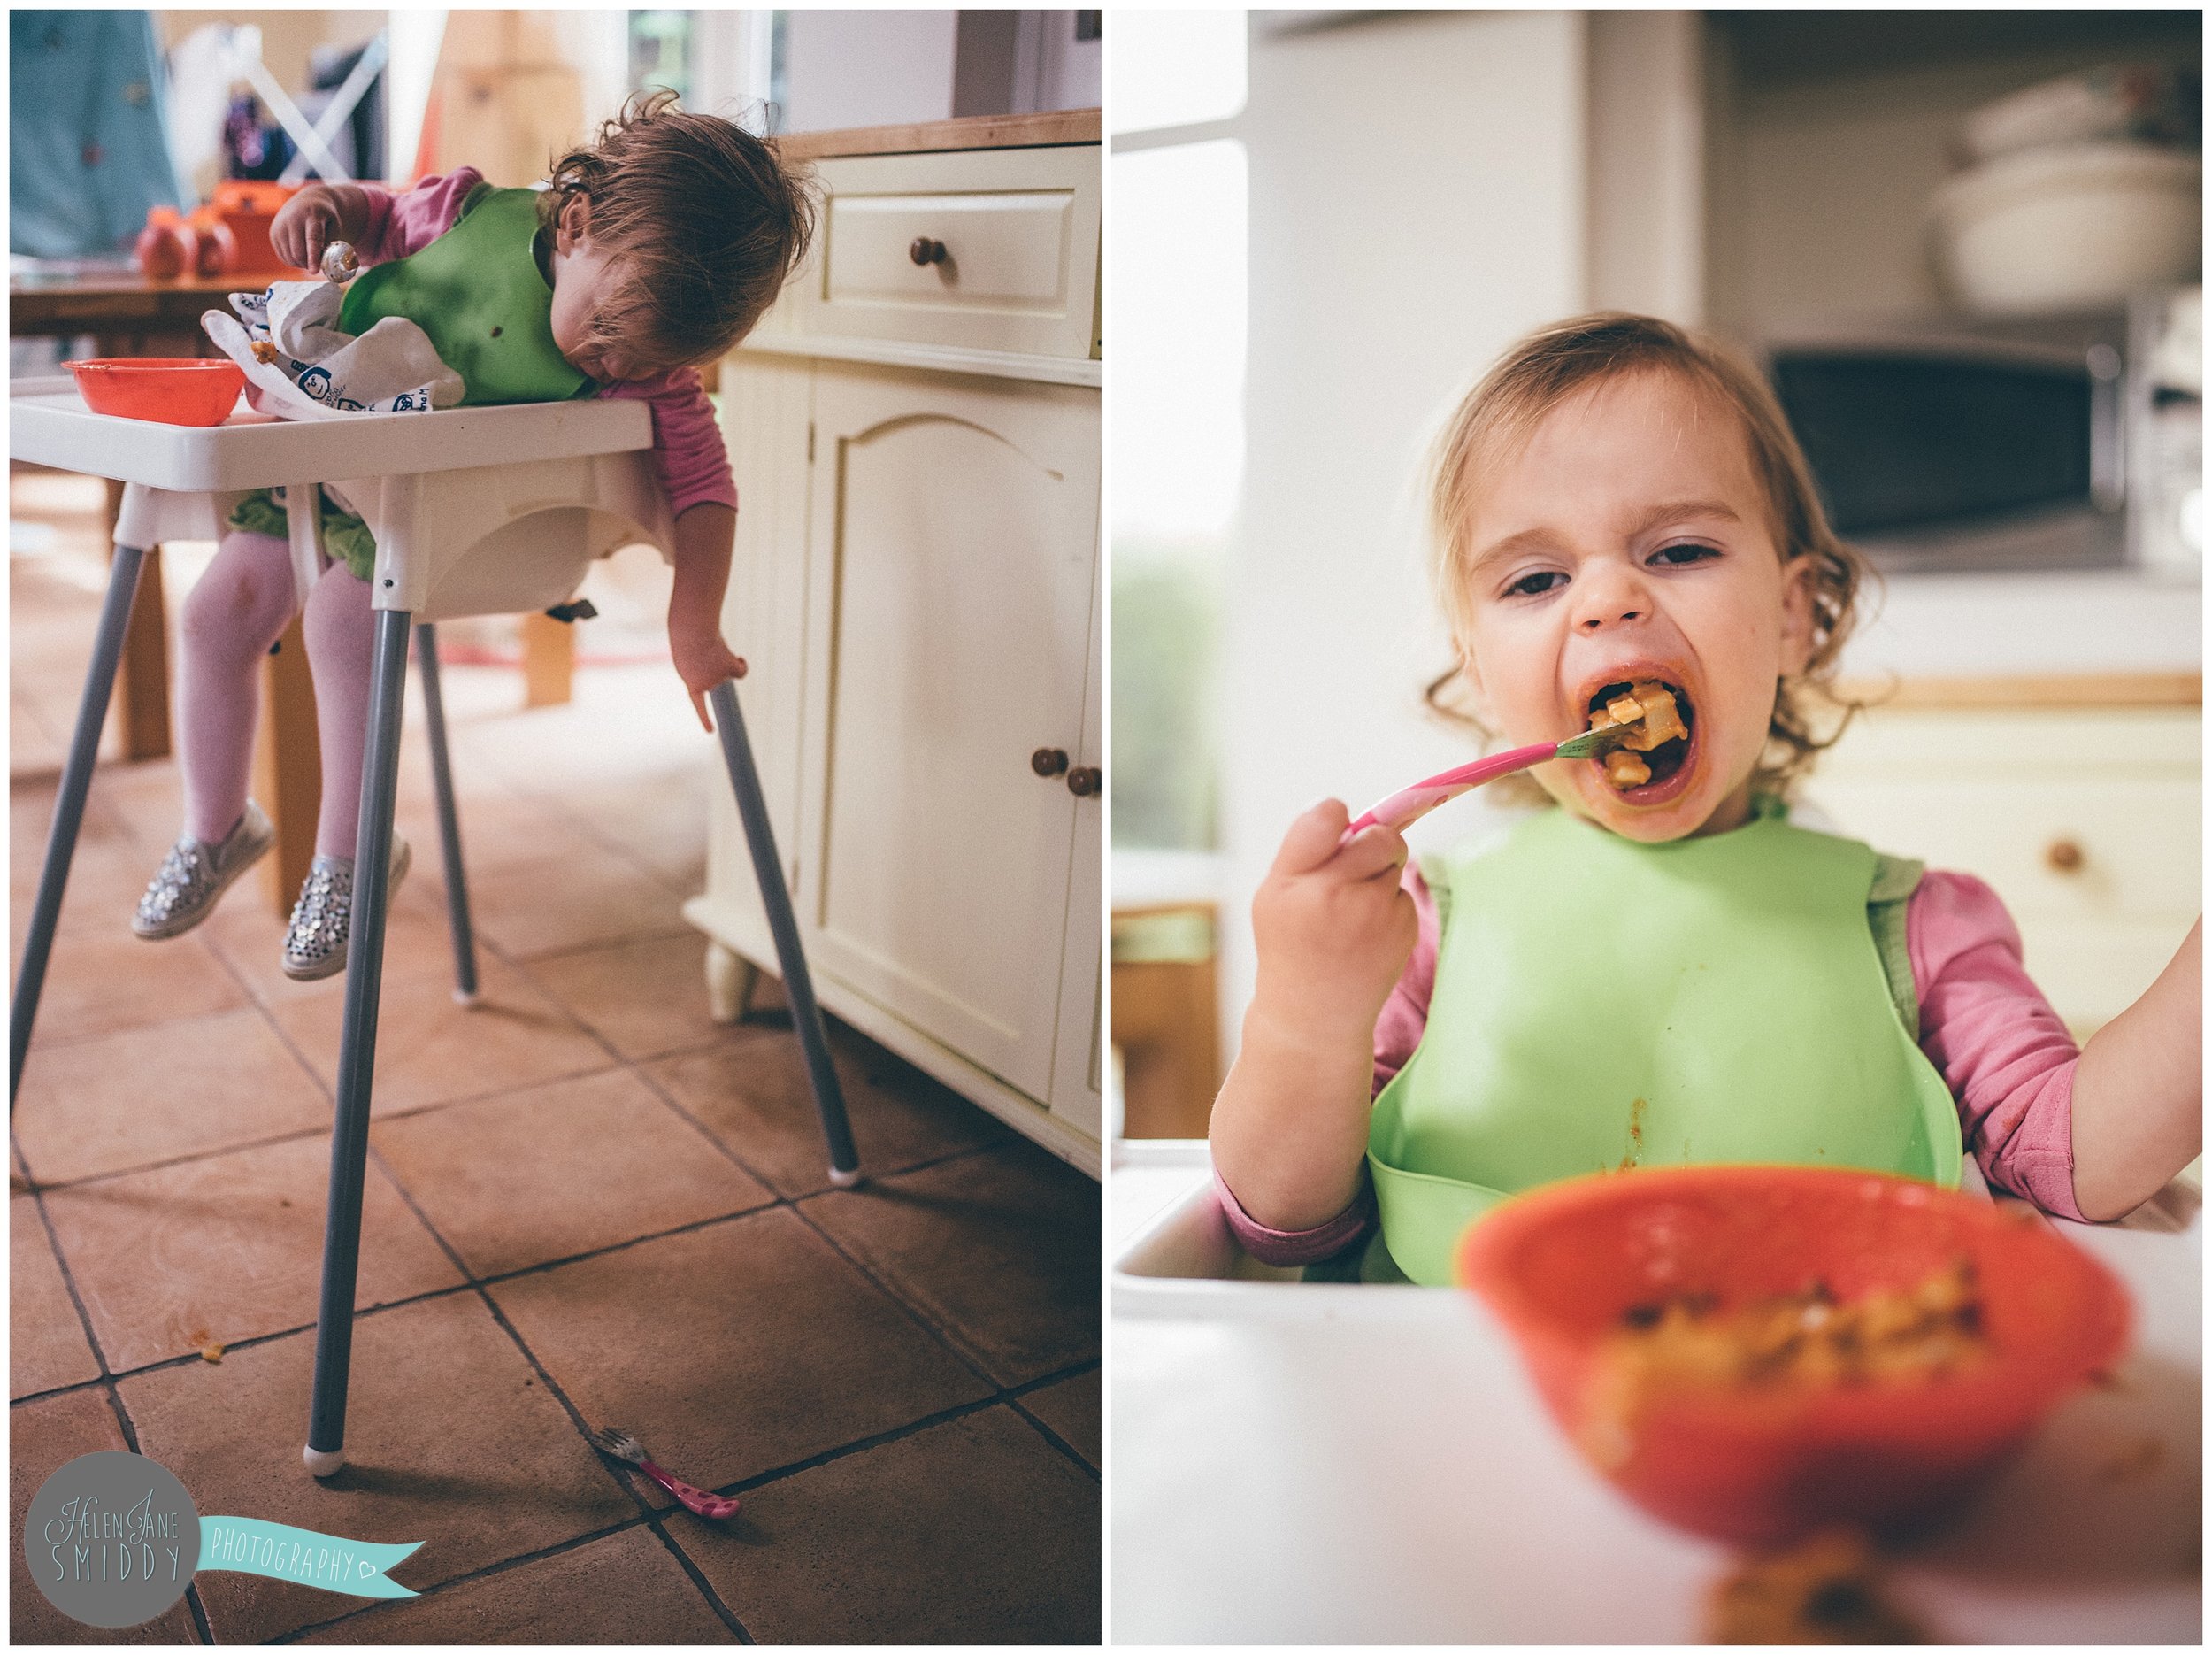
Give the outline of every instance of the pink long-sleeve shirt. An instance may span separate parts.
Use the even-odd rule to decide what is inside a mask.
[[[2062,1218],[2083,1219],[2073,1194],[2070,1106],[2078,1050],[2062,1022],[2024,971],[2020,936],[1998,896],[1982,881],[1957,873],[1924,874],[1907,904],[1908,947],[1921,1017],[1920,1047],[1943,1076],[1957,1105],[1964,1143],[1989,1181]],[[1403,882],[1416,902],[1419,929],[1415,951],[1379,1015],[1374,1034],[1373,1095],[1410,1058],[1425,1028],[1441,936],[1437,906],[1417,866],[1409,864]],[[1374,1220],[1371,1190],[1366,1188],[1343,1212],[1312,1230],[1282,1231],[1256,1222],[1217,1175],[1219,1203],[1239,1242],[1257,1259],[1273,1265],[1303,1265],[1331,1257],[1363,1235]]]
[[[736,510],[738,496],[720,431],[696,370],[687,367],[646,378],[597,386],[596,396],[643,400],[650,411],[655,437],[653,459],[672,516],[680,517],[693,505],[715,502]],[[358,186],[369,200],[369,225],[355,251],[364,266],[403,258],[419,251],[452,227],[469,193],[484,181],[477,169],[465,166],[445,175],[426,177],[405,191],[396,193],[370,183]]]

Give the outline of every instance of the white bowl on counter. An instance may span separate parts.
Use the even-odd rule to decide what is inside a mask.
[[[2001,156],[1955,176],[1938,190],[1931,206],[1931,225],[1939,273],[1955,297],[1970,307],[1998,312],[2108,303],[2137,290],[2193,281],[2200,272],[2201,158],[2143,143],[2099,142],[2051,146]]]

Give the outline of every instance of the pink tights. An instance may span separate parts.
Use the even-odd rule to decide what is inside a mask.
[[[214,558],[182,606],[178,733],[187,833],[207,843],[219,842],[239,820],[244,806],[260,697],[259,664],[297,609],[288,546],[282,539],[233,529],[226,534]],[[305,604],[303,628],[314,684],[322,779],[316,853],[351,858],[355,852],[374,628],[370,585],[334,563],[323,572]]]

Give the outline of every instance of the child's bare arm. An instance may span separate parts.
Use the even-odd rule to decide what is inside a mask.
[[[688,508],[676,520],[672,586],[666,623],[673,663],[689,694],[703,727],[712,728],[705,706],[705,694],[718,683],[745,675],[746,663],[730,650],[721,631],[721,611],[731,565],[736,514],[732,507],[717,502],[702,502]]]
[[[357,186],[314,184],[303,187],[280,207],[270,224],[271,241],[276,254],[296,268],[319,272],[323,249],[335,240],[357,244],[367,232],[371,204],[367,193]]]
[[[1415,904],[1399,882],[1408,852],[1402,836],[1387,828],[1371,828],[1339,851],[1348,813],[1342,803],[1329,799],[1296,819],[1252,905],[1258,967],[1254,998],[1246,1014],[1241,1048],[1214,1107],[1210,1134],[1215,1165],[1248,1213],[1261,1225],[1285,1230],[1308,1229],[1333,1219],[1357,1195],[1368,1132],[1374,1025],[1412,951],[1418,933]]]
[[[2170,964],[2141,998],[2092,1036],[2078,1063],[2071,1090],[2075,1200],[2085,1216],[2097,1221],[2120,1217],[2155,1193],[2202,1150],[2201,918]]]

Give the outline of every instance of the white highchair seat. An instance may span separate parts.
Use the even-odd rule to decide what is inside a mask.
[[[673,526],[650,462],[651,413],[641,401],[616,399],[457,409],[426,414],[359,415],[344,420],[288,422],[242,412],[215,428],[159,425],[90,413],[67,379],[11,383],[11,456],[126,482],[116,539],[140,549],[175,539],[218,539],[238,497],[253,487],[329,482],[368,524],[379,547],[373,602],[423,621],[541,610],[572,598],[591,560],[641,541],[671,554]],[[303,597],[319,571],[319,514],[293,514],[292,559]]]
[[[674,535],[666,502],[646,452],[631,451],[337,481],[330,486],[367,524],[378,547],[373,604],[379,609],[406,609],[418,622],[541,611],[573,598],[591,562],[628,544],[647,543],[670,557]],[[129,484],[118,518],[117,540],[141,548],[180,539],[217,540],[242,492],[180,492]],[[319,514],[302,512],[290,517],[295,580],[302,603],[320,570]]]

